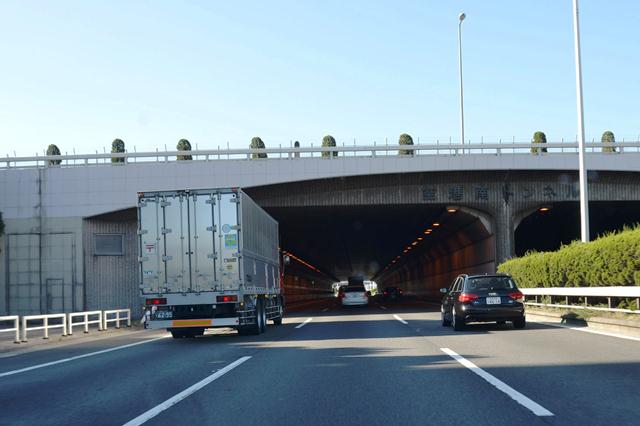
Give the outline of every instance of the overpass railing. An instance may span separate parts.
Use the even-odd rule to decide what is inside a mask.
[[[564,287],[542,288],[521,288],[520,290],[525,296],[525,304],[533,306],[574,309],[584,309],[601,311],[640,314],[640,286],[610,286],[608,287]],[[614,307],[614,300],[635,300],[636,304],[636,309],[627,309]]]
[[[400,145],[361,145],[326,147],[285,147],[258,149],[221,149],[182,151],[165,151],[77,154],[66,155],[11,157],[0,158],[0,169],[15,168],[58,167],[98,165],[122,166],[133,163],[163,163],[180,161],[177,156],[191,155],[193,161],[246,160],[257,161],[294,160],[304,158],[321,158],[328,161],[332,160],[357,157],[378,157],[415,158],[437,155],[447,156],[470,155],[541,155],[554,154],[575,155],[578,151],[578,142],[557,142],[542,144],[512,142],[463,144],[438,142],[434,144]],[[632,142],[598,143],[591,142],[585,145],[586,153],[601,153],[611,155],[640,152],[640,141]]]

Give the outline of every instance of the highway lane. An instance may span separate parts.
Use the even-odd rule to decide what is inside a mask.
[[[124,424],[219,372],[225,373],[165,410],[158,410],[147,424],[287,424],[511,424],[601,424],[607,422],[633,424],[640,414],[640,397],[636,391],[640,368],[640,343],[534,324],[523,331],[496,325],[473,325],[462,334],[440,326],[437,307],[416,302],[359,308],[343,309],[332,299],[290,312],[282,327],[270,326],[266,335],[242,337],[226,330],[194,340],[160,339],[122,349],[0,378],[1,424]],[[0,373],[25,367],[160,337],[161,333],[136,334],[0,359]],[[534,412],[445,353],[446,348],[460,355],[525,398],[549,411],[554,416],[536,416]],[[250,357],[228,372],[224,368],[245,357]]]

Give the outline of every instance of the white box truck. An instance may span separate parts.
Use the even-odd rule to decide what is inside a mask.
[[[195,190],[161,191],[139,193],[138,216],[140,291],[144,306],[144,328],[167,329],[176,338],[193,337],[204,334],[205,329],[217,327],[234,327],[241,334],[260,334],[266,330],[267,319],[278,325],[282,323],[284,300],[282,290],[278,223],[240,189],[199,189]]]

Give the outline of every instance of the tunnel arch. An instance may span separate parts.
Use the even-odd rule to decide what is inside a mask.
[[[516,217],[514,241],[515,241],[515,256],[521,256],[530,251],[550,251],[555,250],[580,238],[579,202],[558,202],[556,203],[540,203],[534,207],[519,212]],[[640,222],[640,201],[593,201],[589,203],[590,233],[592,240],[607,233],[621,230],[626,226],[632,226]]]

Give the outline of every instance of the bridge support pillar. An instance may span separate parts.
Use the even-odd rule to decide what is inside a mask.
[[[495,222],[494,232],[496,248],[496,268],[501,263],[515,255],[515,234],[514,213],[510,203],[503,202],[501,206],[497,209],[494,220]]]

